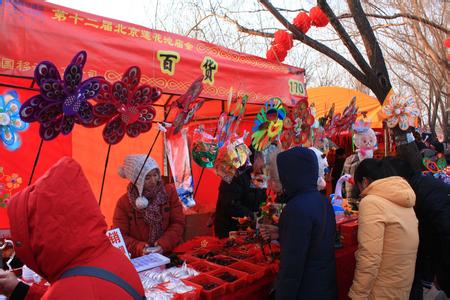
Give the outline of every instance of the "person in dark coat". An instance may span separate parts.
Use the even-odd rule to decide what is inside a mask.
[[[431,176],[424,176],[419,172],[414,172],[408,163],[398,158],[389,157],[384,159],[389,161],[399,175],[406,179],[413,189],[416,195],[416,203],[414,208],[419,224],[419,245],[416,264],[415,277],[411,294],[410,299],[423,299],[423,291],[422,286],[424,282],[429,284],[424,286],[430,288],[435,276],[439,287],[450,297],[450,186]]]
[[[276,299],[337,299],[336,271],[334,247],[336,232],[336,225],[334,212],[330,204],[324,196],[320,194],[317,187],[318,171],[318,164],[317,157],[311,149],[296,147],[278,154],[276,161],[279,179],[288,201],[281,215],[279,223],[279,238],[281,249],[280,267],[276,287]]]
[[[252,176],[261,173],[264,166],[264,160],[261,153],[257,152],[249,158],[253,167],[245,171],[240,175],[233,178],[232,182],[228,183],[224,180],[220,183],[215,215],[214,226],[215,235],[220,238],[227,238],[230,231],[234,231],[238,230],[238,222],[233,218],[246,216],[253,217],[253,212],[258,212],[261,204],[266,201],[266,188],[259,188],[252,181]]]

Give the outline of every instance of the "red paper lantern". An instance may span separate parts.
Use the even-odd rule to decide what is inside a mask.
[[[311,19],[312,25],[316,26],[317,27],[325,27],[329,22],[328,18],[322,10],[317,6],[312,8],[311,9],[309,13]]]
[[[266,58],[271,61],[278,62],[283,62],[287,55],[287,49],[281,44],[275,44],[267,51],[266,56]]]
[[[293,21],[294,26],[296,26],[302,33],[306,34],[309,29],[310,29],[311,25],[311,19],[309,15],[305,12],[300,12],[295,18]]]
[[[450,38],[449,38],[445,40],[444,44],[446,48],[450,48]]]
[[[280,44],[276,44],[272,46],[273,49],[280,62],[284,61],[287,55],[288,50],[283,46],[285,45]]]
[[[266,53],[266,59],[270,61],[277,61],[277,59],[274,52],[272,47],[268,49]]]
[[[274,40],[273,44],[281,44],[287,50],[291,49],[293,46],[293,36],[286,31],[282,30],[277,30],[274,35]]]

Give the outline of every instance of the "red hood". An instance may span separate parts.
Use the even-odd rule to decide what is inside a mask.
[[[65,157],[60,160],[32,185],[13,196],[8,207],[12,238],[15,243],[16,254],[23,262],[50,282],[56,281],[65,270],[76,265],[85,264],[100,254],[111,245],[105,235],[107,225],[88,182],[79,164],[71,158]]]

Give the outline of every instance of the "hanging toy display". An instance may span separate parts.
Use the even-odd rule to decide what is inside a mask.
[[[249,160],[249,157],[251,153],[249,149],[245,144],[244,141],[248,133],[244,133],[244,136],[239,138],[232,142],[229,142],[222,147],[219,151],[219,153],[214,165],[215,170],[217,175],[221,177],[225,182],[230,183],[240,167],[244,169]]]
[[[344,110],[342,114],[339,113],[333,116],[327,116],[328,120],[324,127],[326,134],[330,138],[350,129],[353,123],[356,121],[358,109],[356,106],[356,97],[353,97],[350,102]]]
[[[296,146],[304,145],[308,140],[311,131],[311,127],[314,123],[314,116],[312,115],[306,99],[302,99],[293,107],[288,109],[288,114],[283,124],[283,132],[281,135],[280,139],[283,149],[287,149],[291,147]]]
[[[439,155],[434,158],[424,158],[423,161],[422,161],[427,170],[422,173],[425,175],[431,175],[438,179],[439,179],[445,183],[450,184],[450,169],[447,165],[447,162],[444,156],[440,153]]]
[[[370,126],[370,122],[366,122],[363,120],[359,120],[353,125],[353,129],[355,133],[354,138],[354,143],[357,148],[356,152],[359,157],[360,161],[361,161],[367,158],[372,158],[374,152],[378,147],[376,135],[373,130]]]
[[[10,175],[6,175],[4,172],[4,168],[0,166],[0,208],[2,208],[6,206],[12,194],[12,192],[20,187],[22,183],[22,179],[18,174],[14,173]]]
[[[218,142],[218,147],[221,148],[229,139],[234,137],[244,116],[245,112],[246,105],[249,97],[245,95],[238,99],[234,108],[232,112],[227,113],[223,112],[219,118],[216,137]]]
[[[280,98],[272,98],[266,102],[264,106],[258,114],[254,123],[253,129],[252,140],[252,145],[257,151],[261,151],[265,149],[269,144],[276,140],[278,136],[282,133],[283,129],[283,123],[286,118],[286,111],[283,106]]]
[[[191,162],[188,145],[187,129],[183,128],[180,135],[175,135],[175,134],[167,136],[166,144],[167,156],[178,195],[182,203],[187,207],[193,207],[196,203],[194,197],[194,183],[192,173]]]
[[[36,67],[34,74],[34,79],[40,88],[40,93],[27,100],[22,106],[20,110],[20,116],[23,121],[28,122],[40,122],[40,135],[43,140],[51,140],[57,137],[61,133],[67,136],[72,130],[75,123],[84,124],[90,123],[93,118],[92,106],[87,100],[91,99],[96,97],[100,90],[100,81],[103,77],[95,77],[82,81],[83,73],[83,68],[87,59],[87,53],[81,50],[72,60],[65,70],[63,79],[61,79],[58,69],[54,64],[48,61],[42,61]]]
[[[141,74],[140,68],[136,66],[131,66],[123,75],[121,80],[111,84],[105,80],[100,81],[101,88],[99,93],[95,99],[97,103],[93,109],[94,119],[84,126],[95,127],[100,126],[106,123],[103,132],[103,138],[107,144],[113,145],[118,143],[122,140],[126,133],[129,137],[136,137],[143,133],[147,132],[151,129],[153,120],[156,115],[156,110],[153,105],[161,96],[161,90],[147,85],[139,85]]]
[[[17,92],[13,90],[14,91],[9,91],[2,95],[0,95],[0,137],[2,141],[4,146],[7,150],[12,151],[17,150],[21,145],[21,141],[19,133],[28,129],[29,124],[21,120],[19,113],[21,105],[20,101],[19,101]]]
[[[381,114],[386,121],[389,128],[393,128],[397,126],[402,130],[405,131],[410,127],[417,127],[418,123],[418,119],[420,112],[415,101],[414,97],[403,98],[399,96],[392,93],[389,93],[381,109]]]
[[[204,126],[199,126],[194,132],[192,148],[192,157],[194,161],[201,167],[206,168],[213,168],[215,161],[217,157],[219,148],[217,143],[215,137],[207,133]]]
[[[178,134],[182,127],[188,124],[192,119],[194,115],[201,107],[206,99],[202,98],[197,101],[198,96],[199,96],[203,89],[203,75],[202,75],[196,79],[182,96],[172,103],[172,108],[178,108],[177,114],[172,124],[172,134]]]

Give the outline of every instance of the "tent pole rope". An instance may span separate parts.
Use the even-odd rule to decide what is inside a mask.
[[[42,137],[40,143],[38,150],[34,163],[31,174],[29,179],[28,186],[31,184],[34,174],[36,168],[40,155],[44,139],[43,141]]]
[[[141,167],[137,176],[134,181],[133,185],[135,186],[137,182],[148,159],[156,143],[161,132],[161,130],[158,130],[158,132],[155,138],[154,139],[152,144]],[[172,108],[172,106],[170,106],[168,111],[163,122],[164,123],[165,123],[170,112]]]
[[[101,188],[100,192],[99,201],[98,205],[100,206],[101,204],[104,187],[105,180],[107,168],[109,160],[110,152],[111,148],[111,144],[108,144],[108,148],[106,157],[105,162],[105,163],[102,180]]]

